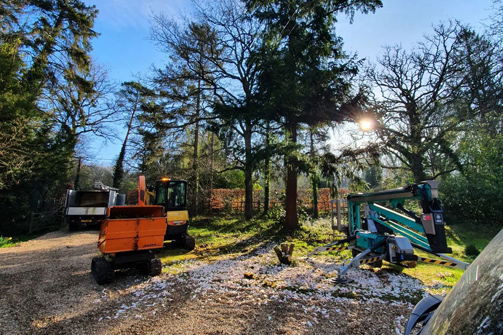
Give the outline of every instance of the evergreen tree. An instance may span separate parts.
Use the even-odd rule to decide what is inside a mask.
[[[92,29],[97,10],[77,0],[57,1],[5,1],[0,4],[0,74],[2,79],[0,85],[0,207],[8,227],[0,226],[0,230],[7,229],[14,232],[20,232],[26,219],[23,215],[32,211],[46,210],[59,204],[66,183],[77,138],[65,136],[66,126],[58,122],[57,116],[62,115],[61,105],[53,104],[57,99],[53,93],[72,92],[72,96],[82,96],[96,91],[93,83],[88,77],[91,61],[89,54],[91,50],[90,40],[97,35]]]
[[[375,0],[349,1],[345,0],[331,1],[287,0],[254,0],[248,2],[249,10],[265,24],[265,33],[263,44],[255,56],[259,64],[259,92],[256,97],[268,112],[268,118],[281,123],[288,140],[288,151],[285,158],[287,179],[286,192],[286,215],[285,228],[294,229],[298,227],[297,204],[297,170],[299,150],[297,139],[299,125],[304,124],[310,126],[342,121],[349,109],[347,104],[350,100],[351,78],[357,71],[357,63],[342,51],[342,39],[335,35],[336,14],[346,13],[352,16],[356,11],[369,12],[382,5],[381,1]],[[358,99],[354,99],[350,105],[355,105]]]

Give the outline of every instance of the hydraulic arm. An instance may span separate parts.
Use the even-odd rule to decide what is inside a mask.
[[[339,275],[338,281],[345,282],[343,276],[350,268],[365,264],[381,265],[383,260],[404,266],[414,266],[417,261],[423,261],[453,267],[460,267],[466,269],[467,264],[443,254],[453,252],[447,245],[443,216],[443,210],[438,195],[438,181],[426,181],[416,184],[411,184],[400,188],[364,194],[360,193],[347,195],[348,216],[347,239],[333,242],[326,246],[315,249],[311,254],[318,252],[351,249],[353,255],[353,259],[345,261]],[[448,260],[443,261],[419,257],[414,254],[414,248],[430,253]],[[422,211],[420,215],[413,211],[405,208],[406,200],[417,200]]]
[[[366,194],[348,194],[349,220],[350,236],[361,230],[368,230],[375,233],[397,233],[407,238],[413,243],[430,252],[437,253],[451,253],[452,251],[447,245],[443,217],[443,210],[438,195],[438,181],[428,181],[418,184],[412,184],[401,188]],[[404,208],[405,200],[418,199],[423,213],[418,215],[411,211]],[[363,204],[365,208],[365,222],[362,222],[360,209]],[[377,203],[388,203],[394,210]],[[400,210],[403,214],[396,211]]]

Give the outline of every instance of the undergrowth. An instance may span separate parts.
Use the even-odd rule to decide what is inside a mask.
[[[0,236],[0,248],[3,248],[8,247],[14,245],[12,238],[13,237],[6,237]]]

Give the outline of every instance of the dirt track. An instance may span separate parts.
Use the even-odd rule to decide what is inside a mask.
[[[97,231],[70,233],[63,229],[11,248],[0,249],[0,333],[5,334],[394,334],[402,330],[412,306],[397,300],[392,302],[375,298],[363,299],[331,298],[329,294],[293,293],[289,287],[278,288],[266,281],[258,279],[269,276],[252,257],[209,263],[193,262],[184,274],[163,273],[160,277],[152,278],[133,272],[118,273],[113,284],[100,286],[95,283],[90,273],[90,261],[96,254]],[[293,269],[267,266],[267,271],[286,273],[286,282],[301,280],[304,274],[327,275],[318,269]],[[254,280],[243,279],[239,267],[255,271]],[[302,275],[289,271],[304,271]]]

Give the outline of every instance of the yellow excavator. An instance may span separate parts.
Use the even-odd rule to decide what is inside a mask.
[[[188,234],[188,226],[189,216],[187,206],[187,182],[183,180],[176,180],[164,177],[156,181],[154,186],[147,188],[145,182],[145,177],[141,175],[139,179],[138,199],[139,205],[159,205],[163,206],[167,220],[167,227],[165,235],[165,241],[174,241],[183,248],[190,251],[195,248],[195,239]]]

